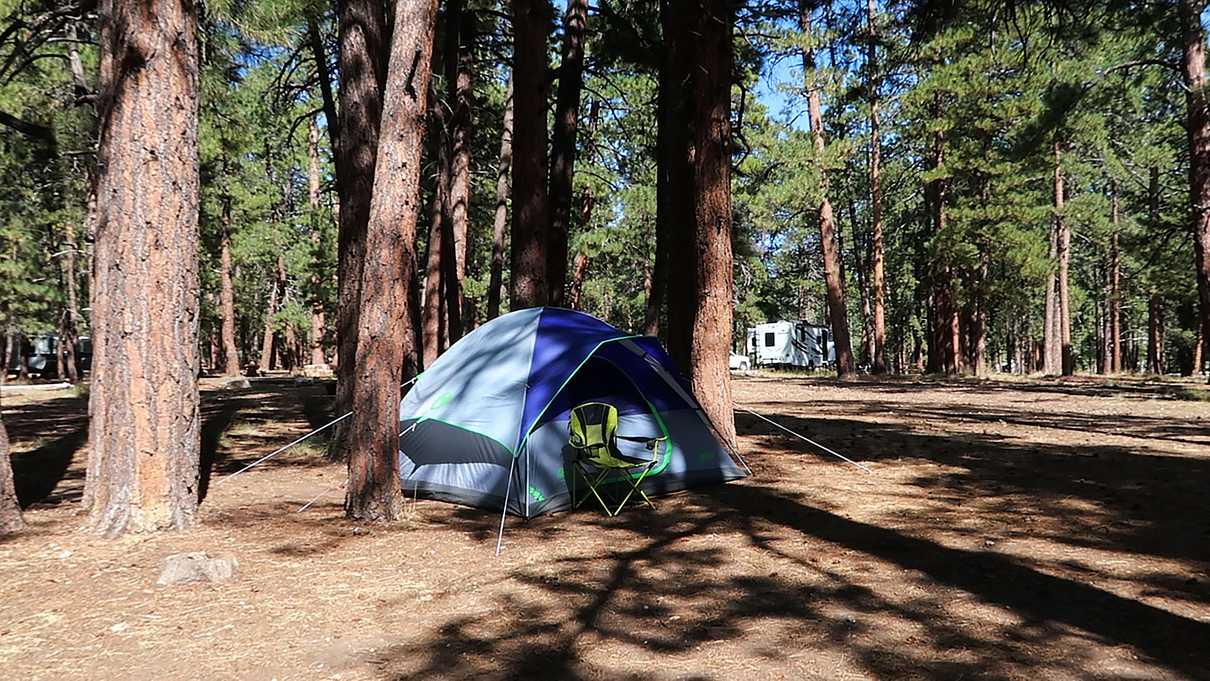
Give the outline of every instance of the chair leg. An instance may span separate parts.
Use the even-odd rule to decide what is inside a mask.
[[[616,511],[610,515],[615,515],[621,511],[633,494],[637,491],[642,499],[653,509],[654,505],[643,491],[638,487],[653,467],[655,462],[653,462],[645,466],[640,474],[637,478],[632,478],[628,473],[624,478],[630,482],[630,489],[619,504]]]

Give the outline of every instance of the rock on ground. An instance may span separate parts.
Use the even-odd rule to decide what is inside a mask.
[[[231,555],[222,555],[213,557],[201,552],[168,555],[162,562],[160,575],[157,584],[162,586],[204,581],[215,583],[225,582],[234,576],[238,567],[238,561]]]

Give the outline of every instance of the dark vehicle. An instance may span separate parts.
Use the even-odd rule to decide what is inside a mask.
[[[59,340],[57,334],[38,334],[30,336],[19,336],[21,340],[19,347],[14,343],[11,355],[5,365],[9,373],[19,373],[18,368],[22,363],[30,375],[42,378],[51,378],[58,377],[58,366],[57,355]],[[80,337],[75,344],[75,351],[77,370],[82,373],[91,369],[92,344],[89,337]]]

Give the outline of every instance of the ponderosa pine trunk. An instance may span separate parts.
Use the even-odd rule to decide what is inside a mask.
[[[234,296],[231,232],[231,197],[225,194],[221,200],[220,269],[220,301],[221,335],[223,362],[223,374],[229,376],[240,376],[239,350],[236,341],[236,318]]]
[[[1051,269],[1048,274],[1045,295],[1042,352],[1042,371],[1047,375],[1058,375],[1061,370],[1061,346],[1057,291],[1058,285],[1057,280],[1058,240],[1057,225],[1053,219],[1049,239],[1048,264]]]
[[[659,78],[659,95],[662,114],[658,135],[663,143],[657,165],[657,227],[669,252],[665,292],[667,321],[666,344],[670,355],[682,372],[689,373],[697,295],[696,287],[698,266],[694,209],[693,119],[690,103],[692,99],[694,49],[697,39],[691,30],[701,9],[689,0],[661,0],[661,21],[665,50]]]
[[[1121,280],[1120,225],[1120,210],[1118,194],[1114,185],[1111,200],[1111,221],[1109,279],[1109,299],[1107,309],[1107,318],[1109,353],[1107,357],[1108,373],[1122,372],[1121,304],[1122,299]],[[1152,169],[1153,202],[1152,221],[1158,220],[1158,169]]]
[[[867,84],[870,112],[870,190],[871,212],[871,263],[872,315],[874,356],[872,364],[872,373],[879,374],[887,372],[885,305],[886,292],[882,217],[881,160],[878,79],[876,9],[874,0],[867,0],[867,18],[869,33],[869,42],[867,50],[868,79]]]
[[[453,0],[447,4],[447,30],[445,56],[446,98],[450,114],[447,139],[449,167],[448,192],[445,197],[443,223],[444,240],[442,254],[447,337],[450,344],[456,342],[464,332],[462,314],[464,306],[463,284],[468,260],[468,221],[471,186],[471,156],[473,137],[471,104],[473,63],[473,32],[470,27],[474,16],[464,12],[462,0]]]
[[[445,307],[443,253],[446,247],[445,228],[445,198],[449,192],[449,148],[445,140],[445,115],[436,97],[430,105],[430,127],[429,134],[435,154],[436,178],[428,214],[428,235],[425,268],[422,317],[422,355],[424,368],[430,367],[444,349],[442,342],[445,337]]]
[[[99,6],[101,48],[97,206],[92,303],[93,380],[90,398],[89,460],[85,496],[91,529],[107,535],[187,528],[195,523],[198,498],[200,435],[198,376],[199,277],[198,268],[198,151],[197,140],[199,79],[196,7],[190,0],[103,0]]]
[[[729,368],[729,358],[733,329],[732,212],[731,208],[730,159],[731,126],[730,120],[733,13],[731,0],[702,0],[702,11],[696,25],[698,38],[693,96],[694,161],[693,165],[697,267],[696,282],[697,300],[692,333],[690,379],[693,391],[725,444],[736,447],[736,436]]]
[[[590,260],[585,252],[579,250],[574,260],[571,280],[566,304],[569,309],[580,309],[584,283],[589,269]]]
[[[510,305],[512,310],[545,305],[549,302],[547,263],[548,232],[550,219],[547,182],[548,159],[547,110],[548,68],[547,51],[552,21],[549,0],[511,0],[514,34],[514,124],[512,178],[512,211]]]
[[[1147,372],[1157,375],[1165,374],[1164,357],[1164,308],[1162,296],[1156,291],[1151,292],[1148,302],[1148,336],[1147,359]]]
[[[77,243],[74,225],[69,222],[63,225],[64,233],[63,256],[62,264],[65,293],[65,309],[63,313],[59,338],[60,349],[58,355],[63,366],[59,374],[73,384],[77,383],[79,379],[75,347],[80,322],[77,280]]]
[[[853,378],[855,374],[842,271],[836,228],[826,175],[823,169],[825,142],[823,132],[821,95],[813,48],[803,48],[803,64],[806,83],[811,132],[820,175],[820,196],[816,212],[819,225],[828,311],[835,345],[837,374],[840,379]],[[800,21],[803,32],[809,35],[811,31],[811,6],[805,2],[800,5]]]
[[[1057,281],[1058,293],[1058,333],[1060,340],[1060,369],[1063,376],[1071,376],[1074,372],[1074,353],[1071,337],[1071,314],[1069,284],[1069,276],[1071,245],[1071,233],[1064,214],[1065,196],[1064,180],[1060,143],[1055,143],[1054,205],[1057,237],[1058,259]]]
[[[510,75],[506,93],[496,185],[493,227],[493,242],[490,266],[487,307],[487,316],[489,320],[499,316],[502,297],[504,256],[508,222],[508,210],[510,179],[512,164],[513,102],[513,83]]]
[[[316,264],[310,280],[310,333],[309,342],[310,354],[309,363],[317,366],[326,364],[324,347],[325,325],[325,314],[323,298],[323,280],[319,264],[323,258],[321,176],[319,152],[319,133],[316,120],[313,116],[309,121],[308,132],[308,151],[309,205],[311,213],[310,243],[313,257]]]
[[[262,345],[260,357],[260,368],[265,371],[275,369],[274,354],[275,326],[274,322],[278,311],[280,301],[285,291],[285,270],[284,255],[278,254],[273,281],[265,314],[262,338]]]
[[[378,150],[372,201],[365,241],[366,258],[362,272],[352,423],[348,429],[349,457],[345,511],[349,517],[362,520],[395,520],[402,509],[403,497],[398,476],[398,455],[400,383],[418,372],[418,355],[410,325],[415,269],[414,243],[420,202],[420,177],[437,1],[396,2],[386,92],[383,104],[382,144]]]
[[[548,236],[547,273],[551,305],[563,306],[568,254],[568,247],[573,194],[574,166],[576,156],[578,123],[584,64],[584,40],[588,15],[588,0],[568,0],[564,18],[563,40],[551,144],[551,153],[549,177],[550,227]]]
[[[338,195],[339,199],[337,286],[338,305],[336,326],[337,374],[336,412],[342,414],[352,409],[352,397],[359,364],[356,354],[361,273],[365,255],[365,237],[374,185],[384,86],[386,79],[388,32],[382,2],[375,0],[343,0],[339,5],[338,29],[339,39],[339,117],[338,144],[335,150]],[[347,458],[347,421],[337,428],[330,453],[333,458]]]
[[[25,527],[18,499],[16,493],[11,461],[10,444],[2,416],[0,414],[0,536],[19,531]]]
[[[1204,0],[1181,0],[1180,9],[1183,32],[1183,68],[1187,108],[1187,121],[1186,125],[1189,153],[1190,202],[1200,316],[1200,332],[1203,339],[1210,338],[1210,115],[1205,68],[1206,56],[1206,38],[1201,19]]]

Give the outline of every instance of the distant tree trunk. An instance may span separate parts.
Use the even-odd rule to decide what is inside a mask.
[[[274,278],[266,310],[262,340],[262,347],[260,357],[260,367],[264,370],[270,370],[274,368],[274,353],[273,355],[275,330],[274,320],[279,308],[279,302],[285,291],[285,270],[284,255],[278,254]]]
[[[220,305],[222,346],[224,362],[224,376],[240,376],[239,352],[236,343],[236,317],[235,313],[231,235],[231,197],[225,194],[221,200],[220,270]]]
[[[10,444],[5,426],[2,417],[0,417],[0,536],[19,531],[24,528],[24,523],[16,494],[11,462]]]
[[[101,84],[94,287],[91,292],[94,379],[90,399],[89,461],[85,494],[91,528],[107,535],[190,527],[196,520],[200,449],[198,375],[199,276],[198,271],[198,67],[197,20],[194,3],[181,0],[103,0],[100,5]]]
[[[510,307],[514,310],[548,304],[549,299],[547,257],[549,210],[547,186],[547,45],[551,30],[552,16],[548,0],[512,0],[514,36],[514,120],[513,157]]]
[[[934,254],[931,274],[931,301],[928,308],[928,355],[925,370],[929,373],[942,373],[955,376],[960,370],[960,327],[959,312],[955,297],[955,278],[952,264],[947,253]],[[948,184],[945,178],[938,177],[927,183],[925,188],[934,237],[943,235],[948,229],[947,203],[948,199]],[[931,170],[943,168],[946,139],[944,132],[935,134],[930,161]],[[939,107],[941,102],[935,101],[934,106]]]
[[[566,305],[570,309],[580,309],[582,298],[583,289],[590,263],[590,259],[584,251],[580,249],[575,258],[571,283]],[[582,225],[591,225],[592,214],[596,204],[596,198],[591,188],[586,187],[582,194],[580,202],[580,213],[579,218]]]
[[[1119,199],[1115,184],[1112,190],[1109,283],[1109,302],[1107,312],[1109,353],[1107,357],[1107,365],[1109,373],[1116,373],[1122,371],[1121,304],[1122,297],[1121,286],[1120,228],[1120,216]],[[1152,181],[1155,199],[1158,202],[1158,170],[1154,168]],[[1158,203],[1155,203],[1154,218],[1158,220]]]
[[[319,264],[322,260],[321,197],[321,176],[319,152],[319,133],[316,121],[313,116],[309,121],[308,136],[308,150],[309,204],[311,215],[310,243],[315,266],[310,282],[310,295],[311,319],[309,344],[310,350],[310,365],[325,365],[324,339],[325,333],[325,312],[323,302],[323,280]]]
[[[1057,266],[1059,258],[1059,219],[1053,219],[1050,233],[1049,250],[1049,264],[1052,269],[1048,275],[1044,313],[1043,362],[1043,372],[1048,375],[1058,375],[1062,369],[1062,352],[1060,311],[1058,299],[1059,284]],[[1056,168],[1056,184],[1060,176]]]
[[[870,190],[871,212],[871,273],[874,356],[871,370],[875,375],[887,372],[886,347],[885,298],[886,294],[882,215],[882,198],[880,164],[881,153],[877,64],[877,43],[876,10],[874,0],[867,0],[867,16],[870,38],[867,50],[868,76],[867,84],[870,110]]]
[[[586,253],[579,251],[574,260],[573,270],[571,283],[567,301],[567,307],[571,309],[580,309],[583,287],[589,267],[590,261]]]
[[[463,284],[468,258],[468,221],[471,181],[471,156],[473,136],[471,106],[473,61],[473,32],[470,25],[474,15],[465,14],[462,0],[451,0],[446,7],[445,75],[447,86],[446,100],[450,113],[447,139],[449,168],[448,192],[445,197],[443,228],[445,239],[442,251],[443,275],[446,315],[446,327],[450,344],[456,342],[463,334]]]
[[[1210,112],[1205,71],[1206,55],[1206,39],[1200,18],[1205,4],[1203,0],[1181,0],[1180,5],[1184,44],[1183,59],[1184,84],[1186,88],[1187,116],[1186,126],[1189,150],[1190,199],[1200,312],[1200,329],[1202,338],[1210,338]]]
[[[1071,313],[1069,289],[1069,269],[1071,246],[1071,232],[1064,215],[1065,193],[1060,144],[1056,142],[1055,149],[1054,201],[1058,248],[1058,292],[1059,334],[1061,341],[1061,372],[1065,377],[1074,374],[1074,354],[1071,337]]]
[[[969,326],[969,371],[978,377],[986,377],[990,371],[986,360],[989,316],[987,296],[985,292],[990,271],[990,254],[987,249],[981,247],[978,274],[979,279],[974,288],[971,319]]]
[[[688,374],[696,309],[698,256],[694,224],[694,181],[692,119],[690,106],[693,76],[691,69],[696,38],[690,30],[701,10],[690,0],[661,0],[661,21],[665,50],[659,78],[659,95],[663,116],[658,123],[663,144],[658,161],[657,231],[661,233],[669,251],[666,285],[667,325],[667,349],[681,370]]]
[[[383,3],[378,0],[343,0],[339,5],[339,120],[338,143],[335,149],[339,203],[337,284],[337,377],[336,412],[342,414],[352,409],[352,396],[360,362],[356,354],[359,304],[366,233],[374,184],[384,85],[386,80],[388,27],[383,13]],[[334,458],[348,458],[346,431],[350,426],[347,421],[338,428],[330,455]]]
[[[496,185],[495,206],[493,226],[493,243],[489,279],[487,309],[487,316],[489,320],[499,316],[502,295],[504,254],[507,229],[508,213],[509,181],[512,165],[513,99],[513,83],[510,75],[506,93]]]
[[[398,451],[400,382],[418,372],[418,357],[409,325],[411,320],[409,288],[414,285],[415,263],[414,240],[420,200],[420,173],[431,68],[432,41],[438,1],[396,2],[381,138],[386,141],[378,149],[373,197],[364,249],[369,256],[362,271],[353,416],[348,431],[350,443],[345,511],[350,518],[366,520],[394,520],[399,516],[403,500],[398,473]]]
[[[696,278],[697,301],[693,327],[690,375],[693,391],[725,443],[734,448],[736,439],[729,367],[733,315],[732,226],[730,171],[730,110],[733,16],[730,0],[704,0],[702,13],[697,22],[698,44],[694,88],[694,181],[696,240],[699,263]]]
[[[60,355],[63,361],[65,371],[61,371],[59,375],[74,385],[79,380],[75,348],[80,321],[77,281],[77,242],[74,225],[70,223],[64,224],[64,255],[62,263],[65,287],[65,307],[59,339],[63,351]]]
[[[425,270],[422,321],[422,341],[423,367],[429,368],[443,350],[442,341],[445,335],[445,310],[443,252],[446,247],[445,230],[445,198],[449,192],[449,150],[444,137],[444,117],[440,105],[435,102],[430,108],[432,125],[429,135],[436,142],[432,145],[436,151],[436,181],[429,209],[429,229]]]
[[[1164,318],[1163,299],[1158,292],[1153,291],[1149,297],[1148,304],[1148,334],[1147,371],[1157,375],[1165,374],[1164,357]]]
[[[1193,346],[1193,357],[1192,361],[1193,373],[1199,373],[1202,369],[1203,361],[1207,336],[1203,335],[1199,328],[1195,334]]]
[[[842,379],[852,378],[855,374],[842,272],[832,205],[828,197],[828,186],[822,160],[825,149],[822,118],[822,105],[813,49],[808,47],[803,50],[803,65],[807,80],[808,110],[815,150],[819,165],[821,197],[817,207],[828,309],[836,351],[836,365],[838,377]],[[804,1],[800,6],[800,21],[803,33],[811,34],[811,6]]]
[[[551,145],[550,175],[550,214],[551,222],[548,241],[547,268],[551,304],[557,306],[563,305],[568,253],[568,248],[579,110],[583,78],[584,54],[584,39],[588,15],[588,0],[568,0],[564,18],[564,31]]]

